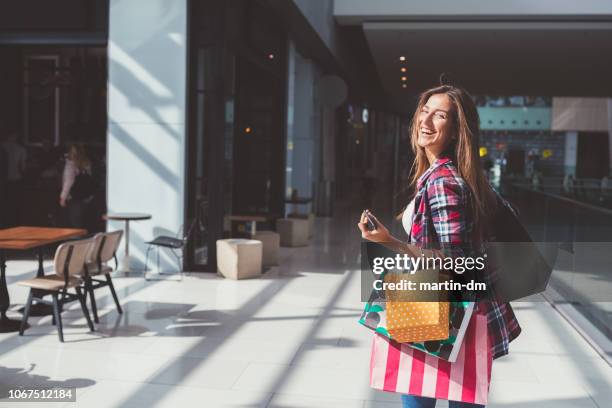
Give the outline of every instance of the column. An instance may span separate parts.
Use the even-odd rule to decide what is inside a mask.
[[[287,174],[287,187],[297,189],[300,197],[313,197],[314,168],[315,134],[319,136],[316,127],[316,116],[314,110],[314,97],[315,67],[312,61],[301,56],[292,44],[290,48],[289,57],[288,116],[288,127]],[[286,212],[292,212],[294,207],[301,213],[309,212],[312,204],[295,206],[290,205],[286,208]]]
[[[114,0],[110,2],[108,57],[109,68],[108,79],[107,199],[109,212],[140,212],[152,214],[152,220],[131,223],[130,251],[133,267],[143,266],[145,247],[144,242],[159,234],[175,235],[183,223],[185,191],[185,159],[186,26],[187,18],[186,0]],[[162,269],[179,267],[177,262],[169,253],[162,256]],[[109,223],[108,230],[123,228],[123,223]]]

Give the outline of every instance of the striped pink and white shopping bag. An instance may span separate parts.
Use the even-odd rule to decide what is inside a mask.
[[[456,362],[451,363],[413,348],[408,345],[395,342],[382,335],[375,333],[372,345],[370,365],[370,386],[378,390],[427,397],[486,405],[491,375],[492,355],[490,351],[486,316],[474,312],[470,322]]]

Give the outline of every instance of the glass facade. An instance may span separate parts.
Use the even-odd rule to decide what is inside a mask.
[[[194,231],[186,257],[186,265],[193,270],[216,270],[215,246],[216,240],[245,230],[243,225],[237,225],[231,220],[231,215],[282,214],[284,203],[285,155],[286,35],[275,24],[265,10],[247,1],[190,1],[189,6],[189,77],[188,86],[189,102],[187,156],[187,183],[186,224],[195,222],[198,227]]]

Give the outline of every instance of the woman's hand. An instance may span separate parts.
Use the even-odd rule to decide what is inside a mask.
[[[59,205],[63,208],[66,207],[66,200],[60,197],[59,201]]]
[[[362,234],[361,233],[362,238],[374,242],[381,243],[388,242],[392,241],[392,237],[388,230],[369,210],[365,210],[361,215],[360,222],[357,224]],[[374,219],[377,229],[370,231],[367,228],[367,222],[366,212]]]

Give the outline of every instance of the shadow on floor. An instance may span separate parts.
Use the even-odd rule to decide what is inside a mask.
[[[16,368],[12,368],[0,366],[0,378],[2,378],[2,383],[0,386],[0,402],[9,397],[9,390],[19,388],[31,386],[35,385],[39,389],[51,389],[58,388],[62,389],[73,388],[84,388],[93,386],[97,381],[84,378],[72,378],[60,381],[56,380],[51,380],[50,377],[30,373],[35,369],[36,365],[32,363],[28,369]]]

